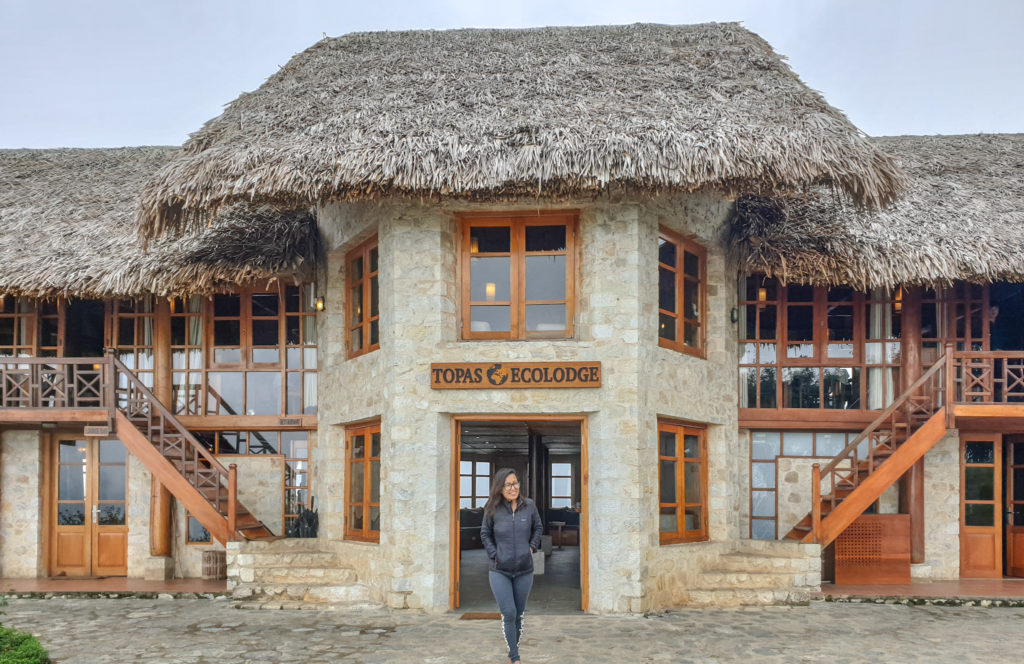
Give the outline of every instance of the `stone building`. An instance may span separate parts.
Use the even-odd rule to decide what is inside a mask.
[[[229,584],[240,597],[442,610],[472,605],[480,588],[479,514],[493,471],[512,466],[542,511],[552,548],[536,587],[592,612],[645,612],[681,606],[805,601],[825,578],[864,578],[864,562],[847,551],[871,548],[867,568],[933,579],[996,571],[997,514],[1004,443],[1012,488],[1019,373],[1024,354],[993,353],[992,297],[1018,309],[1016,256],[1004,248],[1020,222],[1022,191],[1004,182],[1020,137],[868,139],[797,78],[761,38],[733,24],[357,34],[322,40],[204,126],[180,149],[0,152],[0,225],[34,251],[7,242],[1,275],[0,368],[0,577],[115,574],[161,578],[198,575],[202,552],[226,548]],[[310,507],[318,512],[316,538],[294,538]],[[931,201],[935,192],[964,205],[943,208]]]

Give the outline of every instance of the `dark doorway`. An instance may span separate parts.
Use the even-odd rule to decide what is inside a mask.
[[[993,283],[989,289],[989,318],[990,350],[1024,350],[1024,284]]]
[[[480,539],[480,527],[492,477],[498,469],[508,467],[516,471],[526,496],[534,500],[545,526],[542,548],[544,562],[535,575],[528,607],[530,613],[567,613],[581,610],[582,595],[581,550],[581,527],[584,522],[582,426],[579,421],[546,421],[460,421],[458,432],[459,456],[458,518],[459,528],[458,608],[469,612],[492,612],[496,610],[488,579],[488,561]]]
[[[65,346],[65,357],[102,357],[104,353],[104,331],[105,311],[104,302],[99,300],[80,300],[74,299],[69,302],[66,311]]]

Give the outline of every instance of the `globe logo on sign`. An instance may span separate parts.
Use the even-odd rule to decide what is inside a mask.
[[[487,370],[487,378],[492,385],[499,386],[503,384],[507,381],[510,372],[499,363],[495,363],[492,367]]]

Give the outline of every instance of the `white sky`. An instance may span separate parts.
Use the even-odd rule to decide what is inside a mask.
[[[653,22],[679,24],[712,21],[741,21],[787,57],[797,74],[869,135],[1024,132],[1024,3],[1020,0],[613,0],[420,0],[321,0],[0,0],[0,148],[178,144],[242,92],[254,89],[292,56],[323,37],[355,31],[471,27],[516,27]]]

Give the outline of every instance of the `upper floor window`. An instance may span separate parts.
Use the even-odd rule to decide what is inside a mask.
[[[36,325],[36,307],[34,301],[22,297],[6,296],[0,296],[0,356],[14,357],[35,355],[38,344],[35,341],[34,333]]]
[[[349,358],[367,353],[379,348],[379,260],[378,241],[376,236],[348,254],[347,258],[348,274],[348,314]]]
[[[663,227],[658,240],[659,248],[659,346],[703,357],[705,334],[706,284],[706,250],[701,246]]]
[[[572,337],[575,293],[575,252],[576,214],[545,214],[541,215],[465,218],[462,227],[462,333],[463,339],[502,339],[563,338]]]

